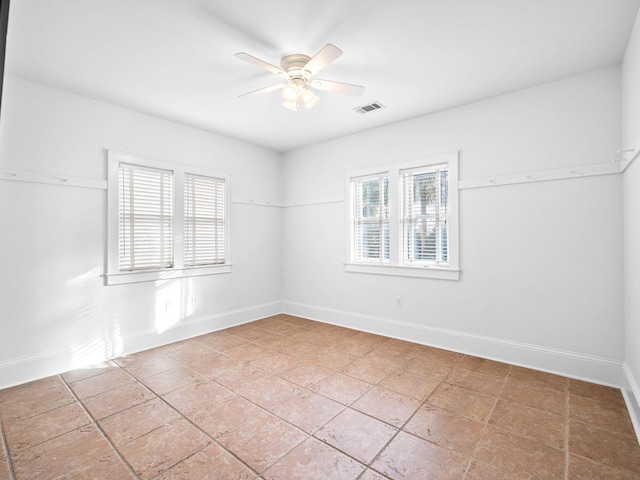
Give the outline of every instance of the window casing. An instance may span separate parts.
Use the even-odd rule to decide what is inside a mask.
[[[229,178],[227,174],[108,150],[108,181],[107,270],[105,278],[108,285],[186,277],[231,272],[229,245]]]
[[[406,162],[347,172],[346,184],[347,192],[347,259],[345,266],[347,272],[369,273],[459,280],[458,242],[458,156],[456,152]]]

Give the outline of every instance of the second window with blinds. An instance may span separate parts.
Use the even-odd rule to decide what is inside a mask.
[[[107,285],[231,272],[229,255],[229,227],[228,174],[116,152],[108,151],[108,224]]]
[[[347,252],[346,271],[353,272],[459,280],[458,247],[458,168],[457,153],[451,153],[411,161],[347,172]]]
[[[226,259],[225,250],[225,216],[225,179],[185,174],[184,182],[184,265],[191,267],[224,264]]]

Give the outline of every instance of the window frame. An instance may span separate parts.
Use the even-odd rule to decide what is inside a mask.
[[[365,168],[346,172],[345,200],[346,210],[346,260],[344,264],[346,272],[451,280],[460,280],[459,257],[459,222],[458,151],[427,156],[412,160]],[[400,185],[402,172],[447,164],[448,174],[448,246],[448,265],[408,264],[402,262],[401,240],[402,224],[402,207]],[[354,212],[356,201],[354,195],[354,186],[356,180],[377,175],[389,175],[389,245],[390,257],[388,263],[357,262],[355,254]]]
[[[105,285],[114,285],[227,273],[232,271],[230,243],[230,177],[228,173],[205,168],[197,167],[107,149],[107,241]],[[148,168],[171,171],[173,175],[173,267],[123,271],[119,270],[119,186],[118,177],[120,163]],[[225,262],[220,264],[185,266],[183,233],[185,210],[184,205],[185,175],[194,175],[222,180],[225,184],[224,199],[225,230],[224,234]]]

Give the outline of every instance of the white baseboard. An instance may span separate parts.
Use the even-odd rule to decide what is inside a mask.
[[[289,314],[355,329],[518,365],[619,388],[628,385],[623,390],[637,432],[640,431],[640,390],[628,367],[624,371],[624,385],[622,362],[610,359],[495,338],[449,330],[305,304],[285,301],[258,305],[214,315],[181,322],[161,333],[156,330],[140,332],[122,337],[101,339],[99,349],[92,349],[88,346],[81,356],[70,347],[0,362],[0,389],[57,374],[123,355],[134,353],[284,312]]]
[[[600,384],[620,388],[622,383],[622,362],[616,360],[496,338],[455,331],[360,314],[354,312],[331,309],[312,305],[283,301],[283,307],[285,313],[368,332],[477,356]]]
[[[631,419],[635,432],[640,444],[640,385],[626,362],[623,366],[623,380],[622,391]]]
[[[69,347],[0,362],[0,389],[55,375],[124,355],[130,354],[241,324],[282,313],[282,302],[272,302],[186,321],[182,321],[160,333],[156,330],[145,331],[125,336],[119,336],[113,332],[107,337],[99,338],[93,345],[87,344],[80,352]]]

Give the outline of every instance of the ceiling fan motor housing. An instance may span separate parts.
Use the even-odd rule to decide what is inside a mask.
[[[310,79],[311,73],[303,69],[309,61],[311,57],[301,54],[290,54],[281,59],[281,65],[284,71],[286,71],[290,79],[294,81],[298,79],[302,80],[306,83]]]

